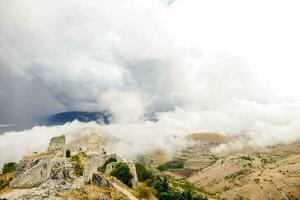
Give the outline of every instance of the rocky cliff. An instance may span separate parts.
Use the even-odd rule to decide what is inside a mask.
[[[133,162],[126,160],[115,154],[106,154],[101,144],[101,138],[95,134],[91,134],[86,141],[74,146],[67,146],[65,137],[64,135],[55,137],[50,140],[49,146],[47,152],[35,153],[26,156],[15,166],[15,171],[11,173],[11,180],[0,195],[1,199],[99,199],[103,200],[108,199],[137,199],[131,194],[132,189],[128,187],[115,178],[110,176],[111,166],[108,168],[106,164],[102,173],[99,169],[110,159],[114,158],[114,163],[125,163],[133,176],[131,180],[132,188],[136,188],[138,184],[135,166]]]

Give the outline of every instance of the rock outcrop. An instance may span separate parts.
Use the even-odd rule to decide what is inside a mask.
[[[136,169],[135,163],[131,161],[127,161],[125,162],[129,168],[131,173],[133,176],[132,181],[131,179],[132,185],[133,188],[137,188],[138,186],[138,179]]]
[[[10,183],[10,187],[13,188],[23,188],[37,186],[45,181],[50,178],[52,166],[52,163],[50,158],[44,158],[40,159],[35,159],[27,164],[27,165],[18,170],[18,174],[15,179],[13,179]]]
[[[113,168],[113,164],[120,162],[126,163],[134,177],[132,181],[133,188],[136,188],[138,183],[135,166],[133,162],[128,161],[115,154],[106,155],[106,154],[101,144],[101,139],[96,134],[92,134],[79,148],[71,149],[71,155],[75,155],[74,157],[68,158],[63,154],[60,153],[66,151],[66,139],[64,135],[52,138],[49,143],[48,152],[36,153],[25,157],[17,164],[15,176],[8,186],[15,190],[3,197],[8,197],[11,199],[55,199],[59,200],[64,199],[58,194],[67,193],[71,191],[79,191],[84,193],[84,188],[88,185],[94,185],[101,188],[110,188],[109,190],[116,190],[111,188],[123,188],[115,182],[106,175],[98,171],[99,167],[102,167],[106,161],[112,158],[117,161],[109,164],[106,169],[108,176]],[[109,199],[105,195],[99,196],[103,199]],[[78,172],[78,169],[83,170],[83,174]],[[118,191],[124,194],[124,191],[117,189]],[[76,150],[76,152],[72,152],[72,150]],[[16,192],[17,196],[13,193]]]

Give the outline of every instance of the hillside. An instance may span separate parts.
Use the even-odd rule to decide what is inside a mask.
[[[252,147],[246,147],[236,150],[228,150],[221,153],[215,153],[210,150],[215,146],[235,140],[235,138],[227,137],[223,135],[214,133],[192,134],[188,138],[196,143],[190,146],[174,155],[173,160],[184,160],[184,167],[180,169],[170,169],[163,172],[177,179],[186,179],[196,187],[212,197],[219,199],[300,199],[300,141],[290,144],[277,145],[264,149],[259,149]],[[162,162],[163,155],[159,156],[155,155],[150,158],[156,160],[160,160],[160,165]]]
[[[142,160],[129,161],[115,154],[107,153],[103,147],[104,140],[97,134],[93,133],[86,135],[80,136],[72,141],[66,143],[66,136],[63,135],[51,138],[47,151],[43,152],[33,152],[32,154],[26,155],[17,163],[11,162],[5,163],[0,174],[0,199],[16,199],[20,200],[27,199],[50,199],[61,200],[66,199],[70,200],[75,199],[83,200],[87,199],[116,200],[136,200],[140,199],[161,200],[171,199],[178,200],[207,200],[207,198],[202,192],[191,186],[186,182],[173,180],[154,169]]]

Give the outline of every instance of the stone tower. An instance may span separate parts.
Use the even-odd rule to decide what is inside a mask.
[[[48,151],[56,151],[60,152],[58,151],[64,152],[66,144],[66,142],[65,135],[60,135],[62,136],[59,136],[51,138],[48,149]]]

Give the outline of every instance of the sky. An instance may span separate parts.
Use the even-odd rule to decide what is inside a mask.
[[[226,65],[232,65],[243,74],[246,70],[258,89],[262,88],[277,96],[299,101],[300,93],[296,90],[299,84],[298,71],[300,62],[298,56],[300,52],[299,5],[298,1],[241,1],[235,0],[223,1],[179,0],[169,4],[164,1],[153,0],[115,1],[92,1],[88,3],[79,1],[45,1],[41,2],[30,0],[25,2],[2,0],[0,4],[1,13],[0,24],[0,82],[0,108],[1,114],[0,123],[4,124],[36,119],[42,116],[64,110],[99,110],[99,97],[106,91],[111,89],[122,90],[142,90],[151,97],[156,95],[164,98],[154,101],[154,110],[169,109],[182,102],[184,97],[175,98],[176,94],[184,96],[183,91],[176,91],[178,84],[187,84],[195,79],[195,72],[214,65],[225,65],[216,71],[221,74]],[[177,76],[185,76],[183,82],[173,80]]]
[[[0,123],[3,128],[15,124],[26,124],[50,114],[65,111],[98,111],[107,110],[112,113],[115,125],[122,129],[127,125],[141,128],[147,121],[149,113],[158,119],[154,129],[162,127],[165,132],[172,133],[175,129],[181,132],[216,131],[234,135],[247,133],[254,137],[255,144],[262,146],[282,141],[290,142],[298,138],[300,129],[300,93],[298,89],[300,83],[299,74],[300,58],[300,23],[299,2],[291,0],[254,0],[250,1],[238,0],[178,0],[174,1],[152,0],[69,1],[65,0],[56,1],[50,0],[41,1],[33,0],[22,1],[12,0],[0,0]]]

